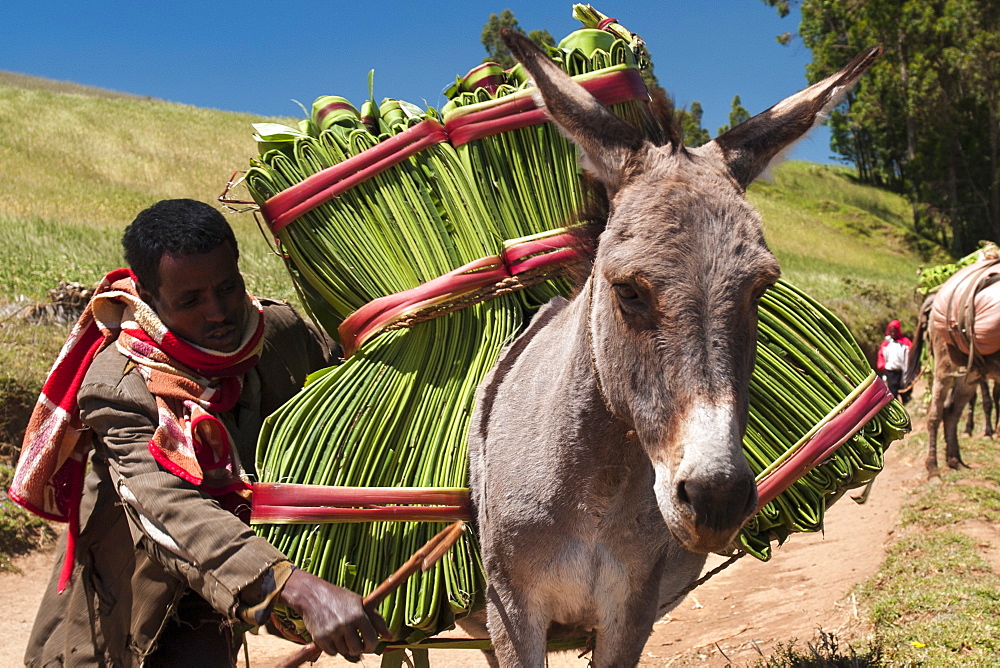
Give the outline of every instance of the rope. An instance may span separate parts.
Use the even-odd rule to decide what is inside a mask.
[[[747,554],[747,552],[739,551],[717,567],[709,571],[703,576],[690,584],[669,600],[661,604],[658,611],[658,615],[662,616],[671,605],[680,600],[693,590],[730,566],[738,560]]]
[[[498,282],[476,291],[462,295],[451,300],[423,308],[385,327],[380,331],[389,331],[411,327],[419,323],[433,319],[442,315],[493,299],[500,296],[513,293],[562,274],[562,271],[543,268],[506,278]]]

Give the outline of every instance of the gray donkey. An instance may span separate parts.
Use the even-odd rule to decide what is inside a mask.
[[[539,311],[527,330],[508,348],[479,389],[470,432],[470,485],[487,580],[487,626],[502,666],[543,666],[548,631],[595,635],[594,666],[636,665],[657,615],[658,603],[695,580],[709,552],[725,550],[757,506],[756,484],[740,447],[748,416],[748,384],[754,362],[758,298],[780,276],[778,263],[765,244],[759,217],[744,197],[746,188],[778,154],[817,123],[869,67],[881,50],[869,49],[840,72],[743,123],[700,148],[687,149],[675,141],[657,147],[603,107],[527,39],[508,31],[503,39],[532,76],[552,120],[579,146],[583,166],[606,188],[611,212],[600,238],[590,276],[572,301],[557,298]]]

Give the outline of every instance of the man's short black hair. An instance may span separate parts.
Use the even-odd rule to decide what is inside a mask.
[[[140,212],[135,219],[125,230],[122,240],[125,259],[143,288],[154,294],[158,293],[160,283],[158,271],[161,258],[164,254],[179,257],[210,252],[225,242],[229,241],[237,259],[239,254],[236,238],[228,222],[220,211],[205,203],[189,199],[163,200]]]

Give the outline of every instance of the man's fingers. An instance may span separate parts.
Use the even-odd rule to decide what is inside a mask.
[[[343,657],[357,656],[363,653],[364,649],[362,645],[361,639],[357,632],[348,632],[341,634],[338,638],[338,651]]]
[[[392,634],[382,616],[374,612],[370,614],[370,618],[379,637],[387,640],[392,639]]]
[[[341,653],[338,645],[335,640],[328,638],[319,638],[314,636],[313,641],[324,653],[335,656]]]
[[[372,622],[367,619],[365,619],[359,626],[360,635],[363,642],[363,651],[369,653],[373,651],[378,642],[378,634]]]

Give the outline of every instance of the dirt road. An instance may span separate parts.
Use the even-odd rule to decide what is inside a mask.
[[[848,595],[852,586],[874,573],[882,562],[885,547],[909,492],[923,483],[924,475],[920,453],[908,453],[898,442],[887,451],[885,470],[878,476],[867,504],[858,505],[845,496],[828,511],[825,534],[796,534],[774,552],[773,558],[765,564],[748,556],[694,591],[667,617],[657,623],[644,651],[641,666],[743,666],[759,657],[756,647],[766,655],[776,642],[797,638],[803,642],[814,638],[819,628],[836,632],[857,623],[855,611]],[[7,627],[0,639],[0,667],[18,666],[53,560],[52,553],[35,553],[15,562],[23,575],[0,574],[0,610],[6,611]],[[264,635],[248,638],[250,666],[271,667],[298,647],[280,639]],[[486,666],[479,653],[474,651],[432,651],[431,665],[441,668]],[[550,667],[587,666],[587,659],[565,654],[552,657]],[[314,665],[321,667],[357,665],[326,656]],[[369,656],[362,665],[377,666],[380,659]],[[709,568],[723,560],[712,556]]]

